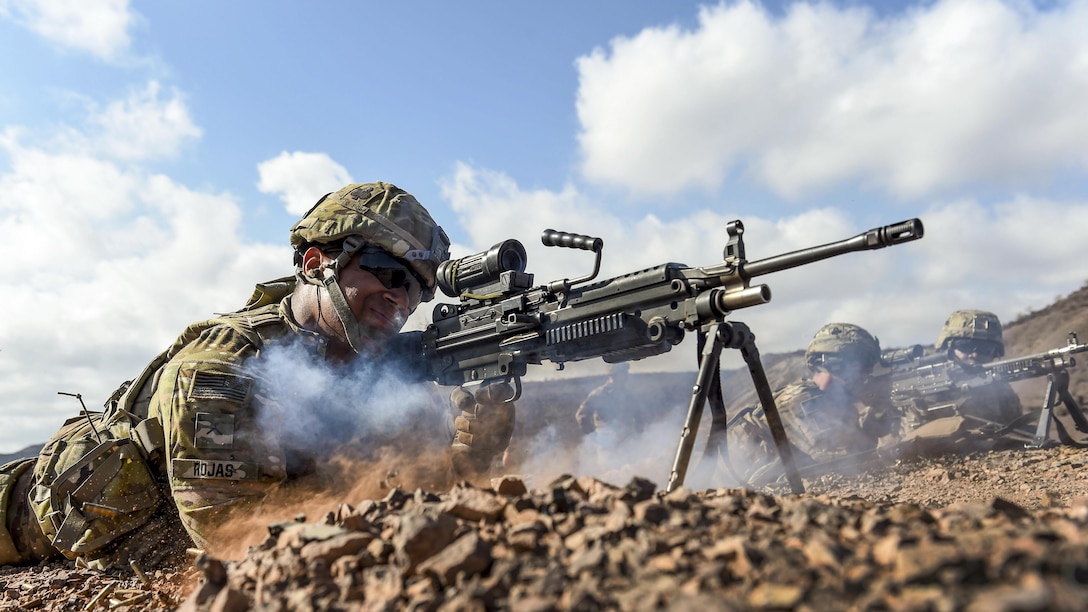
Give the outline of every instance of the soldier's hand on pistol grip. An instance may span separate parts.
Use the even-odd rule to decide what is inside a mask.
[[[514,396],[514,388],[507,382],[497,382],[483,385],[471,392],[464,387],[457,387],[451,394],[451,414],[455,430],[452,445],[456,471],[464,471],[458,468],[467,468],[476,472],[486,472],[493,458],[503,452],[509,444],[514,428],[516,411],[514,402],[505,401]]]
[[[862,405],[859,410],[859,426],[864,430],[878,437],[890,434],[899,427],[899,412],[891,400],[892,381],[890,375],[871,377],[861,386],[857,396]]]
[[[874,406],[889,406],[893,381],[891,376],[888,372],[887,374],[869,376],[863,383],[859,385],[855,393],[857,399],[867,405]]]

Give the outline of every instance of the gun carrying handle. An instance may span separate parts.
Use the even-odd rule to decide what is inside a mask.
[[[563,232],[551,229],[546,229],[542,234],[541,239],[544,246],[555,246],[567,248],[574,248],[596,252],[600,252],[603,248],[603,241],[601,238],[578,234]]]
[[[594,252],[596,256],[593,271],[588,275],[571,280],[565,279],[554,281],[548,284],[548,290],[557,293],[566,293],[574,285],[591,281],[599,274],[602,258],[603,242],[601,238],[546,229],[542,234],[541,239],[543,246],[555,246],[567,248],[575,248]]]

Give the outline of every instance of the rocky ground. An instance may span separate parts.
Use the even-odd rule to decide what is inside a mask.
[[[496,479],[490,488],[463,484],[443,494],[393,489],[382,499],[330,507],[325,516],[267,526],[267,538],[237,561],[195,556],[193,566],[171,572],[97,574],[57,562],[29,568],[0,568],[0,608],[7,610],[245,610],[659,609],[946,610],[1088,610],[1088,450],[1059,447],[1037,451],[1015,450],[903,461],[855,475],[827,475],[807,482],[802,496],[773,488],[758,492],[730,489],[661,493],[656,485],[640,478],[613,485],[589,478],[562,478],[529,492],[518,478]]]
[[[1058,447],[1041,451],[1015,450],[924,458],[898,462],[891,466],[851,476],[827,475],[808,483],[807,493],[839,497],[856,496],[881,504],[912,503],[929,508],[937,508],[959,503],[971,503],[1000,498],[1032,511],[1073,506],[1079,497],[1088,502],[1088,450],[1069,447]]]

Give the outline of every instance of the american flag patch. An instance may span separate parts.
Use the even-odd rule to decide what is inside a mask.
[[[242,404],[248,399],[254,381],[250,378],[226,373],[198,371],[194,375],[188,397],[194,399],[219,400]]]

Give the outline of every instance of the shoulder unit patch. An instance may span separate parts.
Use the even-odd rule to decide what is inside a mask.
[[[235,426],[234,421],[234,416],[230,414],[198,412],[195,417],[194,440],[194,447],[204,449],[229,449],[233,448]]]

